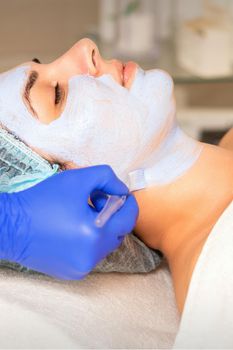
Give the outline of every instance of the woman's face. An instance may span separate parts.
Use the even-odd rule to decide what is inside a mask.
[[[72,48],[59,58],[50,64],[41,64],[33,62],[28,62],[7,72],[0,75],[0,122],[42,155],[47,155],[64,163],[71,162],[78,167],[90,166],[100,164],[109,164],[123,181],[127,181],[129,172],[148,165],[147,161],[163,141],[174,122],[173,82],[168,74],[160,70],[143,71],[133,62],[124,65],[118,60],[107,61],[102,58],[96,45],[90,39],[83,39],[76,43]]]
[[[31,113],[43,123],[47,124],[59,117],[64,109],[68,92],[68,82],[73,76],[82,75],[89,75],[93,77],[99,77],[105,74],[110,74],[115,81],[122,86],[128,89],[131,85],[134,78],[137,66],[136,63],[131,62],[124,64],[118,60],[114,59],[110,60],[104,60],[101,56],[97,46],[94,42],[88,39],[83,39],[79,41],[64,54],[53,62],[49,64],[31,62],[25,63],[31,67],[28,78],[29,86],[32,85],[30,89],[24,97],[24,101]]]

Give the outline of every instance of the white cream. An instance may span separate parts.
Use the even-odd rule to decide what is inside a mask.
[[[60,117],[49,124],[43,124],[32,116],[23,102],[22,93],[29,67],[20,67],[0,75],[0,121],[30,146],[38,148],[54,157],[67,161],[72,161],[80,167],[102,164],[109,164],[120,178],[129,185],[132,190],[153,185],[159,185],[171,182],[190,168],[199,156],[201,149],[198,143],[185,135],[176,123],[175,112],[175,105],[173,97],[173,83],[171,77],[164,72],[159,70],[144,71],[138,69],[134,82],[130,90],[125,89],[113,80],[109,74],[96,78],[86,75],[75,76],[69,80],[68,95],[65,108]],[[137,181],[132,181],[132,171],[134,175],[136,170]]]

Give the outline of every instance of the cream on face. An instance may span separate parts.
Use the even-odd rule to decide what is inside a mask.
[[[82,167],[100,164],[109,164],[120,178],[129,185],[132,190],[153,185],[159,185],[171,182],[186,171],[197,159],[201,150],[195,141],[185,135],[176,123],[175,114],[175,106],[173,96],[173,83],[171,77],[164,72],[159,70],[144,71],[138,69],[135,79],[129,91],[114,81],[110,75],[106,75],[96,78],[86,75],[75,76],[69,80],[68,89],[68,95],[65,108],[60,117],[49,124],[43,124],[32,116],[23,102],[22,95],[23,88],[29,71],[29,67],[24,66],[0,75],[0,121],[30,146],[38,148],[56,158],[66,161],[71,161]],[[134,174],[139,168],[140,181],[136,180],[129,174]]]

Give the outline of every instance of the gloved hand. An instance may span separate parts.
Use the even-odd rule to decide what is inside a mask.
[[[19,263],[26,267],[36,270],[61,279],[81,279],[91,271],[97,263],[118,247],[126,234],[133,230],[138,213],[138,207],[133,196],[129,195],[123,207],[113,215],[103,228],[96,227],[94,222],[99,211],[88,204],[88,199],[92,192],[99,190],[110,194],[121,195],[128,195],[128,189],[114,174],[110,167],[104,165],[67,171],[53,176],[26,190],[15,193],[0,193],[0,258]]]

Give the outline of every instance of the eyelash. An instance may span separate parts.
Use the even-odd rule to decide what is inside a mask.
[[[94,66],[96,67],[96,63],[95,56],[96,53],[94,48],[92,51],[92,61]]]
[[[60,85],[57,83],[55,87],[55,105],[56,105],[61,101],[62,95],[62,91]]]

